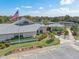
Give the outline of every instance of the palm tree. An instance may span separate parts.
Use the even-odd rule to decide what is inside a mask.
[[[45,19],[42,21],[45,26],[44,30],[44,34],[45,32],[47,35],[48,31],[47,32],[48,25],[48,21],[49,20]]]

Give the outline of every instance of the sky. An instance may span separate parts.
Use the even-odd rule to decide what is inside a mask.
[[[18,9],[19,11],[19,13],[22,17],[24,15],[39,16],[50,16],[48,17],[61,16],[67,15],[74,16],[79,16],[79,0],[0,0],[0,15],[5,15],[9,16],[14,14]]]

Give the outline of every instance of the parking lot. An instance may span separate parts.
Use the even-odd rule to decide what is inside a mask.
[[[79,46],[79,42],[75,42],[75,45]]]
[[[26,54],[26,53],[14,55],[12,55],[5,57],[0,58],[1,59],[79,59],[79,51],[75,49],[68,44],[65,44],[60,46],[56,49],[52,49],[44,51],[38,51],[38,53]]]

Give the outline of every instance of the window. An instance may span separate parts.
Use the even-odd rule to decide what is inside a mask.
[[[51,31],[51,27],[47,27],[47,31]]]

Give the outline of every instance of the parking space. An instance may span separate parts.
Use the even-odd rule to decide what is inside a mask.
[[[47,52],[49,51],[42,53],[41,54],[37,54],[37,59],[52,59],[52,56]]]

